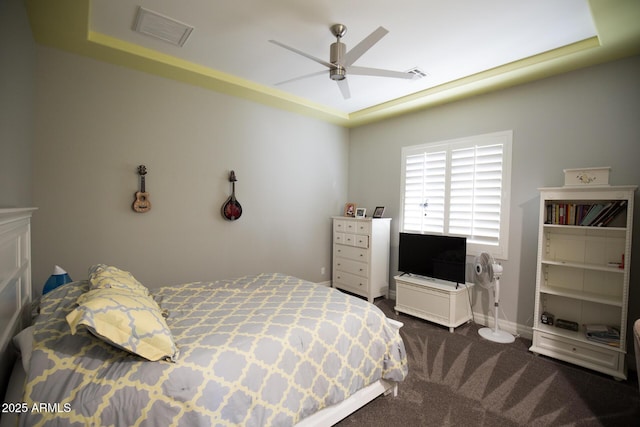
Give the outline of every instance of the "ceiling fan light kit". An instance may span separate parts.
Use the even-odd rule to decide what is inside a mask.
[[[346,77],[346,71],[344,67],[340,66],[336,66],[335,68],[330,69],[330,76],[331,80],[338,81],[344,80]]]
[[[282,43],[274,40],[268,41],[314,61],[328,68],[329,70],[329,76],[332,81],[336,81],[344,99],[350,99],[350,91],[346,80],[347,74],[381,77],[387,77],[405,79],[412,79],[416,77],[415,73],[403,72],[374,68],[353,66],[353,63],[372,47],[383,37],[389,32],[385,28],[380,27],[374,31],[349,51],[348,52],[345,44],[341,42],[342,37],[346,34],[347,28],[344,24],[335,24],[330,27],[331,33],[338,39],[330,45],[330,53],[328,62]],[[309,77],[315,76],[319,74],[318,72],[283,81],[275,84],[278,85]]]

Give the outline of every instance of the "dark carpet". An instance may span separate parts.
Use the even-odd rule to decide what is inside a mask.
[[[341,427],[356,426],[559,426],[640,426],[640,395],[635,371],[629,371],[628,381],[617,381],[608,376],[529,352],[530,340],[519,338],[512,344],[499,344],[482,339],[477,332],[480,326],[470,323],[457,328],[452,335],[447,328],[407,315],[396,315],[393,310],[394,300],[380,299],[376,303],[388,316],[404,323],[401,333],[407,350],[409,371],[407,379],[399,385],[398,397],[381,396],[337,424]]]

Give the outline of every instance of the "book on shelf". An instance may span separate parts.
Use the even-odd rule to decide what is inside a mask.
[[[585,325],[585,335],[587,339],[596,342],[612,346],[620,347],[620,334],[618,329],[612,326],[593,324]]]
[[[625,200],[621,200],[614,205],[597,223],[596,226],[606,226],[612,221],[622,212],[626,209],[627,201]]]
[[[546,224],[562,225],[591,226],[605,227],[624,212],[626,211],[627,203],[626,199],[618,201],[611,201],[599,203],[574,203],[554,202],[546,204],[545,221]]]
[[[597,224],[601,222],[604,218],[608,216],[612,210],[613,209],[615,208],[617,202],[608,202],[600,212],[588,225],[591,226],[597,226]]]
[[[598,203],[591,206],[587,213],[584,217],[579,224],[580,225],[588,225],[600,212],[604,207],[604,204],[602,204]]]

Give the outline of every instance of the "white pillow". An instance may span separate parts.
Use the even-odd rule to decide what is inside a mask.
[[[34,327],[33,325],[24,329],[13,338],[13,342],[20,352],[23,366],[25,372],[28,372],[30,361],[31,356],[33,348],[33,337]]]

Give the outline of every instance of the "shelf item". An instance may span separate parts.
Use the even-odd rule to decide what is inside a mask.
[[[587,339],[593,341],[598,342],[612,346],[619,347],[620,343],[620,335],[619,330],[613,327],[605,325],[585,325],[585,335]]]
[[[333,253],[332,286],[365,297],[371,303],[376,297],[387,296],[389,285],[389,266],[390,226],[391,218],[361,218],[333,217]]]
[[[474,283],[467,283],[456,288],[455,284],[435,279],[430,280],[407,275],[394,277],[396,285],[396,304],[394,308],[396,313],[401,312],[411,315],[448,327],[451,333],[457,327],[471,319],[472,315],[470,307],[469,289],[473,287]]]
[[[545,224],[587,226],[593,226],[602,227],[620,223],[618,219],[624,219],[627,206],[627,200],[613,200],[611,201],[601,201],[594,203],[576,202],[550,202],[545,205]]]
[[[610,167],[593,167],[589,168],[584,168],[564,169],[565,181],[565,186],[604,186],[609,184]]]
[[[559,188],[540,188],[540,214],[533,336],[531,351],[601,372],[619,379],[626,379],[626,334],[634,195],[637,186],[590,186],[578,187],[567,186]],[[556,320],[552,325],[548,321],[550,316]],[[560,326],[569,325],[569,329],[557,326],[561,318]]]

